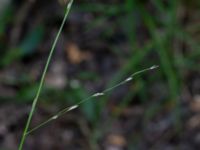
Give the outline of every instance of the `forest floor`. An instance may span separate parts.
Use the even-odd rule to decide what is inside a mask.
[[[123,2],[119,0],[95,1],[84,1],[76,0],[60,38],[45,80],[45,84],[31,124],[31,129],[63,108],[74,105],[93,93],[100,91],[121,81],[133,73],[156,64],[161,68],[137,76],[134,81],[121,86],[101,98],[86,102],[77,109],[66,114],[28,135],[24,148],[26,150],[127,150],[195,150],[200,149],[200,54],[198,43],[199,39],[199,3],[194,1],[188,2],[183,1],[178,4],[169,4],[165,1],[149,1],[135,2],[135,6],[131,7],[132,1],[127,0],[126,5],[122,7]],[[51,46],[64,14],[64,2],[60,1],[46,1],[32,0],[26,1],[18,0],[6,5],[4,10],[1,14],[0,39],[0,150],[13,150],[17,149],[36,90]],[[175,23],[169,21],[174,19],[175,12]]]

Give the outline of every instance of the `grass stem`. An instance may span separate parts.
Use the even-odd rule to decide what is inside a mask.
[[[56,36],[50,51],[45,67],[43,71],[39,86],[37,91],[36,96],[33,101],[31,109],[29,114],[28,119],[26,123],[26,125],[24,129],[23,133],[18,150],[23,150],[23,146],[27,135],[27,132],[29,128],[32,118],[33,115],[36,107],[36,105],[38,101],[38,99],[40,95],[42,88],[43,87],[46,74],[54,51],[60,35],[65,23],[70,10],[73,2],[73,0],[70,0],[67,6],[64,18],[63,19],[62,23]]]

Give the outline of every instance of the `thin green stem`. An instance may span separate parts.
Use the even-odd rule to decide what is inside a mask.
[[[90,100],[96,97],[99,97],[104,95],[120,86],[125,84],[131,81],[132,81],[134,76],[138,75],[147,71],[153,70],[158,68],[158,66],[156,65],[153,66],[139,71],[138,71],[130,75],[129,77],[115,85],[102,91],[103,92],[98,92],[84,99],[72,106],[68,107],[65,108],[58,112],[54,115],[45,121],[41,123],[32,129],[30,130],[26,133],[27,135],[33,132],[39,128],[54,120],[63,115],[67,112],[68,112],[75,109],[80,105],[85,102]]]
[[[26,138],[28,129],[29,129],[30,123],[32,119],[33,114],[35,110],[37,102],[38,102],[38,99],[40,95],[42,88],[44,84],[44,80],[50,63],[51,59],[57,43],[60,35],[65,23],[73,2],[73,0],[70,0],[67,6],[64,18],[63,19],[62,23],[58,32],[56,36],[50,51],[45,67],[41,78],[37,93],[36,92],[36,96],[34,100],[33,101],[32,105],[26,125],[24,129],[22,137],[20,143],[18,150],[22,150],[23,148],[24,143]]]

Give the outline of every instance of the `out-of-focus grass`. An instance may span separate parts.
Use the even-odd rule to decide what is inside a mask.
[[[170,98],[172,102],[175,106],[175,109],[177,109],[181,106],[179,106],[179,101],[178,97],[180,88],[178,82],[179,75],[178,74],[175,70],[173,60],[174,62],[173,55],[173,51],[170,49],[173,49],[172,44],[173,33],[174,23],[175,19],[172,18],[176,15],[175,14],[173,8],[170,10],[169,11],[167,14],[171,14],[169,17],[169,22],[165,22],[167,23],[163,25],[167,26],[166,27],[165,32],[161,34],[160,34],[155,30],[157,29],[156,24],[153,18],[142,8],[141,7],[142,13],[142,15],[145,23],[155,44],[156,51],[159,55],[160,61],[160,65],[166,79],[167,79],[169,90]],[[180,118],[179,114],[176,115],[178,115],[175,120],[179,120]],[[176,113],[180,113],[178,109]],[[171,7],[176,7],[172,5]],[[171,55],[170,53],[171,51]]]
[[[194,70],[198,71],[199,65],[196,63],[200,53],[199,46],[198,42],[195,42],[193,38],[182,28],[177,17],[178,6],[179,7],[181,3],[180,1],[169,1],[167,6],[160,0],[156,0],[152,1],[155,9],[156,9],[157,15],[153,16],[144,6],[143,1],[137,1],[127,0],[124,5],[120,5],[112,6],[114,5],[93,4],[92,10],[91,9],[90,4],[85,4],[81,7],[84,11],[93,11],[102,13],[105,18],[110,15],[116,15],[121,21],[121,25],[124,29],[130,45],[130,57],[126,58],[126,63],[121,67],[119,71],[113,79],[108,84],[108,86],[115,84],[119,80],[126,76],[129,73],[134,70],[140,69],[143,66],[140,64],[151,64],[158,63],[160,66],[160,70],[157,74],[158,77],[153,79],[155,83],[156,82],[160,82],[156,80],[164,80],[167,87],[167,91],[169,91],[169,97],[166,98],[160,102],[153,102],[146,111],[146,115],[144,124],[160,111],[161,111],[164,106],[170,104],[174,113],[174,120],[175,126],[179,131],[181,124],[181,117],[179,97],[181,88],[181,86],[183,83],[181,72],[186,69],[188,70]],[[146,90],[150,89],[150,81],[145,80],[141,77],[138,77],[135,82],[136,85],[142,85],[138,87],[140,88],[132,92],[128,91],[129,94],[126,95],[119,106],[122,108],[128,105],[131,100],[136,96],[134,95],[139,95],[143,100],[148,99],[148,95]],[[137,43],[138,43],[136,31],[137,24],[138,20],[138,16],[144,22],[146,28],[149,33],[150,37],[150,42],[145,45],[147,46],[138,47]],[[193,51],[190,53],[188,50],[188,56],[177,55],[174,43],[176,39],[180,40],[185,43],[189,44]],[[159,59],[157,60],[146,59],[145,55],[146,56],[153,52],[157,54]],[[104,98],[100,103],[102,103],[98,107],[100,111],[103,109],[107,102],[108,97]],[[120,12],[124,14],[120,17]],[[134,14],[139,14],[135,17]],[[152,80],[150,77],[148,80]],[[99,105],[98,103],[95,104]]]
[[[180,114],[180,106],[179,97],[181,86],[183,83],[181,72],[185,69],[198,71],[200,67],[197,63],[200,56],[200,46],[196,40],[187,32],[177,18],[177,13],[179,6],[184,2],[178,1],[168,1],[166,6],[162,0],[152,0],[152,6],[155,10],[154,14],[147,9],[144,1],[135,0],[127,0],[123,3],[114,5],[99,3],[84,3],[76,5],[73,11],[81,11],[101,14],[101,16],[92,21],[88,26],[87,31],[92,29],[92,28],[104,23],[103,21],[112,16],[118,19],[114,20],[120,25],[129,43],[129,57],[121,55],[123,52],[117,47],[113,46],[113,51],[124,63],[116,74],[107,85],[109,87],[133,72],[141,69],[146,66],[151,66],[152,64],[156,64],[160,65],[160,70],[154,75],[157,77],[151,77],[146,74],[145,79],[141,76],[136,78],[134,82],[134,91],[128,90],[126,95],[117,107],[119,107],[119,111],[116,116],[120,115],[120,111],[127,106],[137,96],[141,99],[141,103],[149,104],[144,117],[144,124],[153,118],[166,105],[170,105],[175,113],[175,126],[179,127],[181,125]],[[44,26],[39,26],[28,33],[18,47],[5,51],[1,57],[0,66],[5,66],[33,52],[43,39],[44,30]],[[60,100],[71,100],[71,104],[87,97],[88,93],[82,86],[69,90],[70,92],[62,92],[54,90],[54,92],[47,88],[42,96],[44,99],[55,98],[58,96]],[[109,94],[96,103],[91,101],[84,104],[82,108],[86,115],[88,120],[92,123],[98,122],[99,116],[102,111],[106,106]],[[150,97],[148,91],[153,83],[160,82],[157,80],[163,80],[167,88],[168,94],[169,96],[158,102],[149,102],[148,99]],[[5,28],[13,16],[12,9],[10,6],[1,18],[0,31],[0,36],[6,34]],[[32,85],[30,88],[25,87],[20,91],[17,97],[25,101],[25,99],[33,99],[32,91],[34,91],[36,85]],[[144,42],[142,46],[138,43],[140,43],[137,32],[138,28],[141,23],[148,32],[148,40]],[[187,56],[180,53],[175,49],[174,44],[175,40],[188,44],[191,51],[187,50]],[[81,76],[81,78],[90,79],[92,80],[97,78],[101,80],[97,75],[85,72]],[[108,27],[109,34],[105,36],[112,36],[112,27]],[[199,29],[199,25],[193,25],[191,28],[195,30]],[[154,60],[149,57],[153,53],[156,55]],[[3,43],[0,43],[1,47],[7,48]],[[55,97],[49,96],[52,92]]]
[[[36,49],[39,45],[41,42],[43,38],[44,32],[44,27],[41,25],[40,25],[36,27],[25,36],[24,40],[20,43],[18,47],[9,49],[2,58],[0,64],[5,67],[7,65],[8,65],[14,61],[20,60],[21,58],[29,56],[34,53]]]

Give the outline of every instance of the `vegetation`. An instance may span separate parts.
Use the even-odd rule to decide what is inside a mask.
[[[87,138],[90,149],[97,149],[104,144],[98,142],[111,132],[115,122],[122,123],[125,117],[130,126],[133,122],[140,124],[139,133],[132,135],[128,135],[130,127],[124,130],[119,128],[126,140],[126,148],[131,149],[146,149],[140,145],[142,140],[147,146],[149,141],[152,149],[160,144],[149,140],[147,129],[152,128],[152,122],[156,122],[154,126],[162,126],[158,123],[164,122],[171,135],[166,135],[164,130],[159,132],[161,141],[166,141],[165,135],[170,136],[167,140],[174,138],[184,144],[181,139],[183,132],[187,132],[185,121],[193,118],[198,111],[193,107],[194,99],[198,98],[200,86],[196,84],[199,80],[199,61],[200,51],[198,34],[199,30],[199,24],[198,20],[200,3],[194,0],[190,2],[182,1],[173,1],[155,0],[149,1],[129,0],[119,1],[111,0],[107,1],[75,1],[69,17],[64,26],[70,7],[68,8],[62,23],[61,21],[66,4],[62,3],[63,9],[56,1],[44,2],[16,2],[4,3],[5,7],[1,8],[0,40],[1,53],[0,58],[0,99],[3,107],[7,103],[19,106],[28,105],[34,100],[30,115],[19,148],[21,150],[26,136],[35,129],[42,130],[51,126],[49,125],[38,129],[43,121],[52,116],[47,122],[55,119],[70,109],[74,108],[82,103],[79,109],[69,113],[79,114],[84,113],[83,117],[86,122],[89,132]],[[124,82],[132,73],[150,67],[155,64],[160,66],[158,70],[137,75],[133,81],[118,87],[120,81]],[[87,97],[94,97],[93,93],[97,93],[114,86],[114,90],[101,97],[97,97],[98,101],[88,101]],[[37,119],[41,115],[37,113],[42,108],[48,109],[48,113],[40,119],[35,121],[30,125],[34,111]],[[55,32],[58,33],[53,45],[44,71],[42,71],[52,40],[55,36]],[[20,136],[27,117],[23,117],[23,125],[19,125]],[[134,124],[131,132],[136,133],[138,127]],[[54,122],[58,122],[66,118],[62,117]],[[38,86],[38,80],[41,75],[42,79]],[[49,14],[51,8],[56,10]],[[37,130],[33,136],[37,137]],[[53,105],[57,109],[51,109]],[[58,30],[60,23],[62,27]],[[36,106],[39,98],[38,108]],[[126,115],[132,113],[137,115]]]

